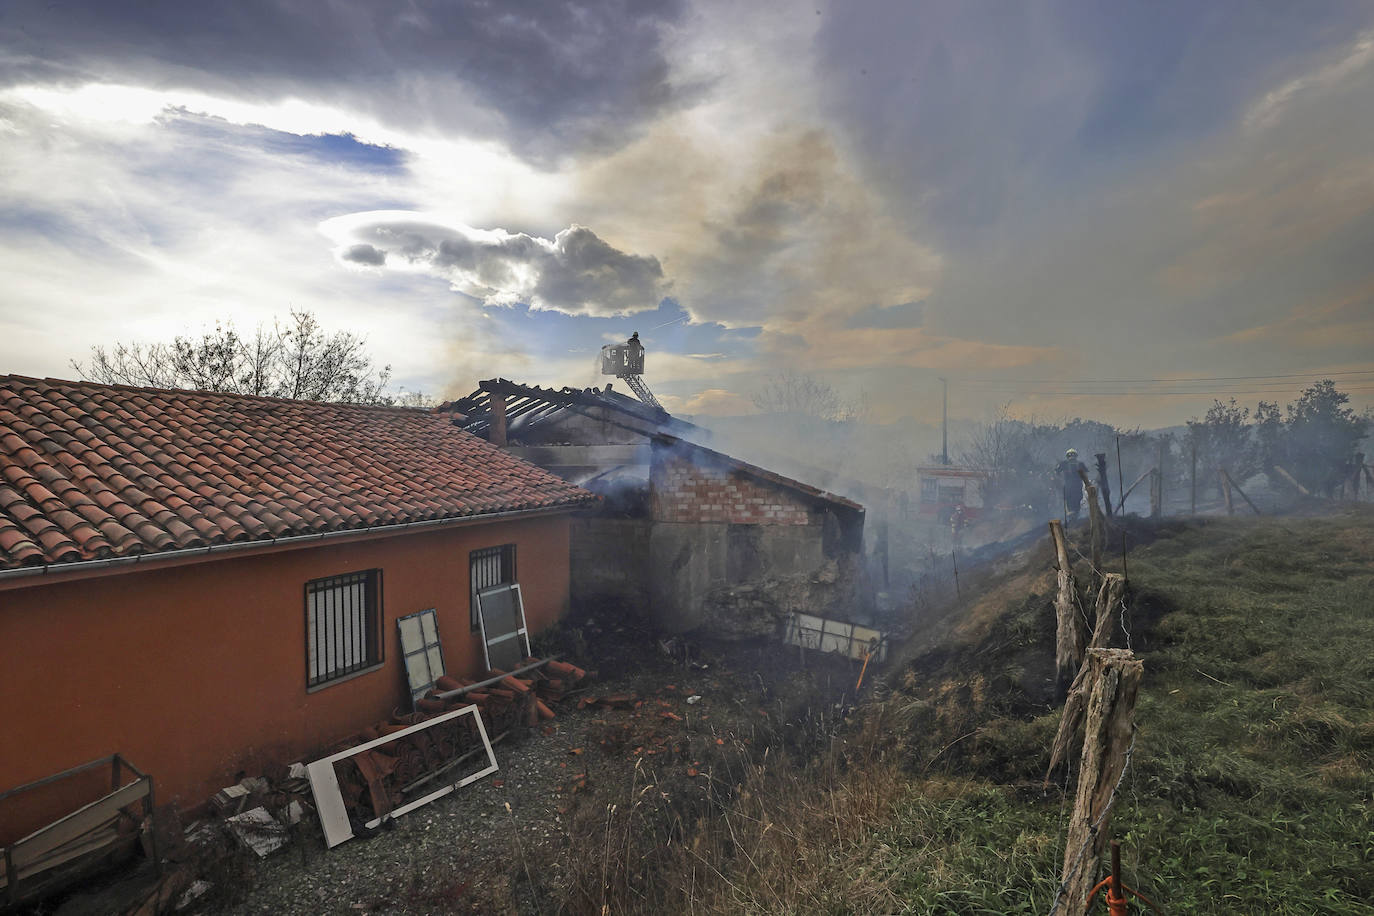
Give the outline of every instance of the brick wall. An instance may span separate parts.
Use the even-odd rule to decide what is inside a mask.
[[[808,504],[783,490],[722,467],[695,463],[675,455],[655,454],[652,470],[653,513],[655,520],[674,522],[721,522],[738,524],[799,525],[820,524],[820,517],[813,515]]]

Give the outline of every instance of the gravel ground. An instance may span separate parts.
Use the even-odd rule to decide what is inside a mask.
[[[728,752],[746,752],[755,728],[768,727],[786,717],[786,692],[796,674],[797,660],[775,644],[695,653],[692,663],[663,655],[647,633],[592,631],[600,650],[588,666],[601,665],[602,677],[585,692],[598,696],[631,692],[642,700],[636,710],[577,709],[574,700],[564,700],[554,720],[505,738],[495,746],[500,771],[395,820],[395,829],[326,850],[313,813],[297,829],[296,841],[263,861],[241,851],[211,870],[217,892],[186,912],[217,916],[367,913],[406,916],[429,913],[556,912],[563,908],[558,892],[571,868],[585,868],[600,838],[587,836],[587,827],[610,805],[653,787],[664,799],[704,792]],[[805,677],[808,683],[832,673],[837,682],[853,684],[848,664],[818,665],[814,658]]]
[[[687,810],[712,789],[731,782],[758,736],[810,713],[818,695],[834,696],[853,683],[856,672],[848,662],[813,655],[803,660],[771,641],[709,648],[681,645],[665,654],[652,634],[626,627],[601,628],[590,622],[562,634],[562,644],[544,646],[545,654],[557,651],[600,674],[583,695],[633,694],[640,701],[634,709],[577,708],[577,694],[565,699],[553,720],[503,736],[494,746],[499,771],[394,821],[394,828],[326,850],[317,817],[309,810],[286,846],[263,860],[224,837],[211,852],[188,856],[163,839],[163,849],[213,886],[211,892],[176,912],[204,916],[355,914],[537,913],[578,912],[589,908],[569,901],[569,886],[596,888],[608,810],[612,805],[636,807],[652,789],[656,811]],[[123,912],[150,893],[156,879],[145,861],[137,870],[97,880],[36,912],[58,916],[98,916]]]

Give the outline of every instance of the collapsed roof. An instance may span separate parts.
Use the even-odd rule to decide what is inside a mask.
[[[515,441],[541,438],[563,421],[581,417],[604,421],[659,445],[692,452],[697,457],[794,492],[810,502],[826,504],[845,513],[863,514],[863,507],[856,502],[707,447],[701,443],[711,437],[710,431],[613,390],[609,384],[604,389],[546,388],[524,385],[504,379],[481,380],[475,393],[437,408],[465,429],[482,436],[490,435],[493,397],[503,398],[508,437]],[[593,489],[642,462],[647,473],[648,451],[635,460],[618,461],[626,455],[617,451],[611,464],[578,478],[580,483]],[[535,449],[523,450],[535,462],[550,455],[534,456]]]
[[[499,378],[480,382],[477,390],[463,398],[441,406],[440,411],[452,411],[464,415],[458,422],[467,431],[486,437],[490,428],[492,395],[506,397],[505,414],[509,433],[516,434],[565,418],[570,414],[590,415],[595,412],[611,412],[619,422],[647,435],[662,433],[683,436],[707,433],[701,427],[673,417],[665,410],[651,406],[613,390],[609,384],[603,389],[594,388],[580,389],[565,387],[558,389],[524,385]]]

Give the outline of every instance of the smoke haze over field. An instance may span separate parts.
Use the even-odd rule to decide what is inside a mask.
[[[1374,11],[1364,2],[1077,3],[741,4],[695,0],[577,6],[539,0],[497,5],[420,1],[397,9],[351,0],[319,10],[273,0],[231,4],[18,3],[0,18],[0,314],[0,371],[66,376],[92,344],[193,332],[228,317],[247,328],[297,307],[362,335],[403,387],[453,395],[498,374],[540,384],[592,384],[598,347],[638,329],[649,348],[648,381],[674,412],[743,416],[771,373],[803,369],[867,404],[871,421],[939,421],[941,376],[950,379],[950,415],[974,423],[1000,411],[1049,419],[1089,416],[1120,425],[1168,426],[1204,412],[1214,396],[1289,401],[1316,378],[1331,376],[1364,408],[1374,391]]]

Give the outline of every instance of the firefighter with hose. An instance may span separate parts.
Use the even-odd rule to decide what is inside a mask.
[[[1079,460],[1077,450],[1069,447],[1065,454],[1065,459],[1056,465],[1055,470],[1061,480],[1064,511],[1063,519],[1066,524],[1077,520],[1080,512],[1083,495],[1083,478],[1079,475],[1087,473],[1087,467]]]

